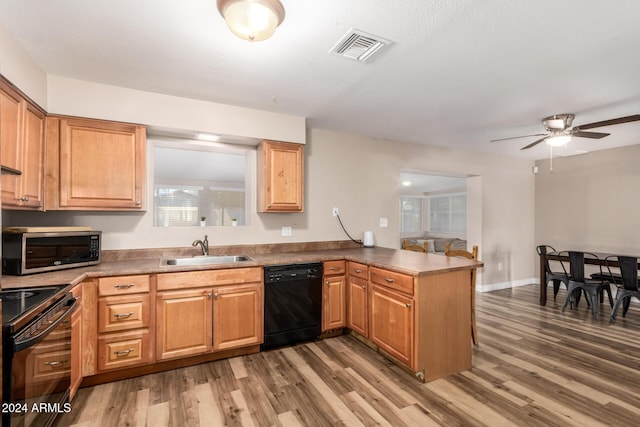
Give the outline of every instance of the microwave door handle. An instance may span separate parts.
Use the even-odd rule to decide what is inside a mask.
[[[65,305],[67,312],[61,316],[36,335],[22,341],[16,341],[14,344],[14,353],[16,353],[32,346],[44,339],[49,332],[55,328],[67,318],[71,313],[77,302],[76,298],[71,298]]]

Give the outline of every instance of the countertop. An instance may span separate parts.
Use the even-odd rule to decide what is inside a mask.
[[[253,260],[242,262],[195,266],[170,266],[162,265],[163,257],[155,257],[135,259],[106,261],[94,266],[21,276],[2,276],[2,289],[6,289],[53,285],[69,283],[73,285],[91,277],[100,277],[126,275],[168,273],[173,272],[247,267],[261,267],[269,265],[345,260],[358,262],[375,267],[388,269],[414,276],[420,276],[464,269],[479,268],[483,266],[483,262],[459,258],[448,257],[438,254],[413,252],[404,250],[375,247],[373,248],[359,248],[316,250],[263,254],[248,254]],[[163,258],[171,258],[172,254],[168,252]],[[239,255],[244,253],[230,253],[227,255]]]

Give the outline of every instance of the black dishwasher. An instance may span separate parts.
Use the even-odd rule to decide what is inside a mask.
[[[303,264],[272,265],[264,267],[264,325],[265,331],[264,342],[261,346],[261,350],[288,345],[317,338],[321,333],[322,283],[323,268],[322,263],[309,263]]]

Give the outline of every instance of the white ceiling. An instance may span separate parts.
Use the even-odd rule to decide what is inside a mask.
[[[18,40],[47,73],[103,83],[308,117],[308,126],[355,132],[375,137],[539,159],[549,156],[545,143],[526,151],[518,150],[536,137],[493,143],[488,140],[544,132],[540,119],[551,114],[574,113],[576,125],[640,113],[640,23],[640,0],[515,0],[281,0],[286,10],[285,21],[270,40],[252,43],[239,39],[227,29],[212,0],[171,1],[167,0],[1,0],[0,21]],[[351,27],[391,40],[393,44],[367,65],[327,53]],[[574,139],[565,150],[565,154],[640,143],[640,121],[596,130],[613,134],[601,140]]]

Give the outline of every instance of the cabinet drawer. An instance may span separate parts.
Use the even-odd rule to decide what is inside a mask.
[[[149,285],[150,279],[149,275],[136,275],[134,276],[126,276],[106,277],[98,279],[98,296],[104,296],[128,294],[149,292]]]
[[[378,284],[382,286],[400,291],[408,294],[413,295],[414,291],[413,282],[413,277],[408,275],[378,268],[372,267],[371,270],[371,282]]]
[[[62,378],[70,372],[71,366],[71,353],[70,349],[63,349],[65,350],[54,351],[38,354],[36,354],[33,358],[32,372],[29,368],[27,375],[29,381],[38,382],[50,381],[54,379]]]
[[[136,295],[130,295],[101,298],[98,304],[99,309],[98,320],[98,332],[102,333],[141,328],[149,326],[149,311],[150,303],[148,294],[138,294]]]
[[[105,335],[98,338],[98,371],[107,370],[136,365],[140,365],[152,362],[150,340],[150,334],[148,329],[124,334],[110,335]]]
[[[250,267],[248,268],[243,268],[182,272],[158,274],[157,279],[157,290],[185,289],[221,285],[262,282],[263,278],[263,271],[262,267]]]
[[[352,276],[358,277],[363,279],[368,280],[368,266],[364,264],[356,263],[358,262],[349,261],[348,266],[348,274]]]
[[[346,261],[342,260],[337,261],[327,261],[323,263],[324,270],[323,272],[324,276],[345,274],[346,270]]]

